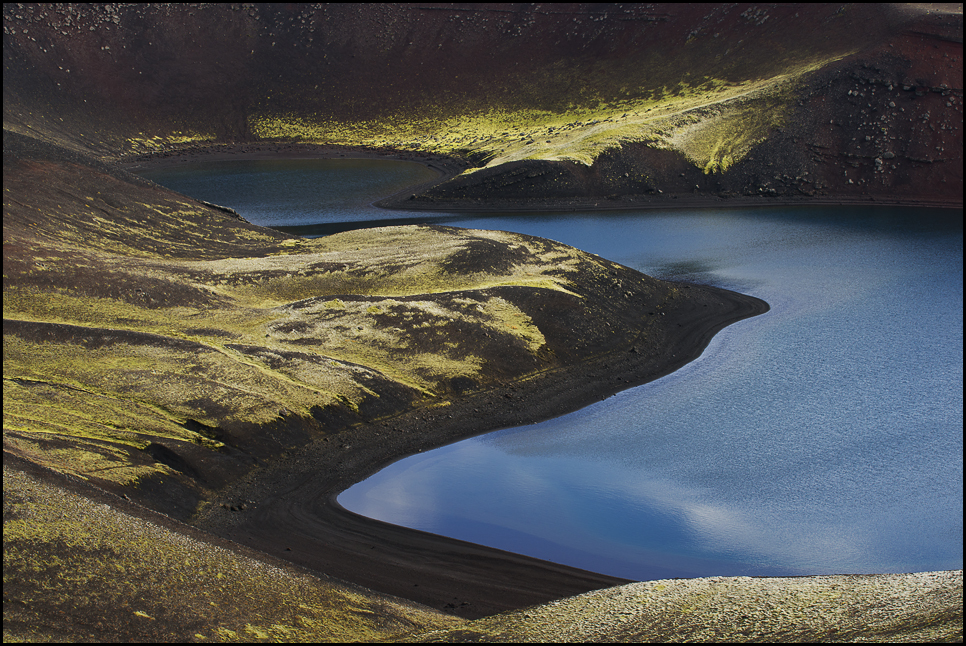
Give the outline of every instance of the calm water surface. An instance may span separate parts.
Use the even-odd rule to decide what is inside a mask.
[[[300,225],[337,225],[341,223],[408,215],[378,209],[368,206],[372,201],[395,193],[413,185],[434,179],[438,174],[419,163],[387,160],[343,159],[321,160],[297,159],[293,160],[257,160],[195,163],[140,174],[158,183],[193,197],[233,208],[251,222],[268,227],[296,227]]]
[[[669,376],[553,421],[489,434],[401,460],[341,494],[338,502],[353,511],[386,521],[629,578],[648,579],[676,576],[897,572],[963,567],[963,212],[895,208],[763,208],[743,210],[472,216],[386,212],[366,203],[426,178],[420,166],[356,160],[352,162],[239,162],[199,165],[149,177],[182,192],[235,208],[253,223],[330,231],[346,222],[421,221],[516,231],[559,240],[654,275],[726,287],[764,298],[772,311],[722,330],[699,359]],[[256,167],[275,197],[236,189],[246,165]]]

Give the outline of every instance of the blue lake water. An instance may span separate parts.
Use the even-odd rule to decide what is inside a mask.
[[[239,162],[200,165],[144,175],[192,196],[233,207],[253,223],[296,227],[304,233],[354,222],[419,221],[514,231],[556,239],[659,277],[716,285],[755,295],[772,305],[769,313],[731,326],[717,335],[701,357],[668,377],[627,391],[572,414],[540,424],[495,432],[401,460],[339,495],[345,508],[381,520],[637,580],[684,576],[900,572],[963,567],[963,211],[878,207],[795,208],[489,215],[423,214],[377,210],[367,203],[429,177],[417,164],[343,160],[326,162]],[[255,171],[272,191],[248,190],[256,183],[238,178]]]
[[[139,174],[158,183],[193,197],[236,209],[243,217],[256,224],[272,227],[344,223],[362,220],[375,220],[399,214],[369,206],[372,201],[395,193],[413,185],[434,179],[438,174],[419,163],[387,160],[341,159],[294,159],[290,160],[256,160],[192,163]]]

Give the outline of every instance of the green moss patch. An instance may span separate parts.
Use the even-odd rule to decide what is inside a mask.
[[[270,232],[122,175],[115,177],[81,158],[80,163],[18,162],[5,168],[6,186],[4,309],[4,427],[10,451],[51,468],[107,484],[140,488],[150,478],[172,478],[197,492],[185,500],[208,497],[208,488],[247,471],[251,460],[269,458],[353,424],[435,404],[472,384],[474,390],[555,368],[567,342],[552,341],[528,304],[539,291],[579,300],[575,281],[606,272],[600,259],[553,242],[506,233],[421,226],[389,227],[305,240]],[[27,188],[45,173],[66,197],[31,200]]]
[[[293,567],[259,561],[253,557],[207,543],[127,514],[4,465],[4,641],[36,640],[107,641],[378,641],[418,628],[425,630],[454,625],[458,620],[425,607],[311,576]]]

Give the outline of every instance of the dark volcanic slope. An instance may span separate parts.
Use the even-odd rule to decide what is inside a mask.
[[[387,592],[442,607],[458,595],[461,615],[474,617],[618,583],[615,579],[393,528],[358,523],[329,504],[330,496],[393,459],[466,436],[571,410],[622,388],[669,372],[697,355],[720,327],[768,308],[757,299],[727,292],[670,284],[559,243],[523,235],[432,226],[393,226],[304,240],[253,226],[232,214],[197,202],[73,151],[8,131],[4,145],[4,454],[83,479],[98,487],[283,558]]]
[[[552,241],[503,233],[420,226],[349,232],[310,242],[252,226],[228,210],[197,202],[126,173],[116,162],[239,151],[307,153],[325,145],[447,159],[445,182],[399,202],[416,208],[543,207],[561,204],[674,204],[731,198],[884,199],[962,204],[962,9],[893,5],[343,4],[9,4],[4,4],[4,452],[4,637],[51,639],[379,639],[453,624],[438,612],[282,567],[272,569],[223,552],[241,542],[296,563],[472,618],[615,583],[613,579],[349,517],[331,501],[337,490],[392,459],[468,435],[556,414],[673,370],[695,356],[721,326],[768,309],[761,301],[717,290],[668,284]],[[180,527],[171,517],[190,521],[220,538]]]
[[[4,5],[4,128],[108,157],[232,142],[318,142],[393,148],[459,156],[486,169],[451,181],[409,206],[475,205],[478,199],[511,201],[580,198],[662,202],[675,196],[876,198],[962,202],[962,5],[807,4],[802,5],[388,4],[326,5],[298,4]]]

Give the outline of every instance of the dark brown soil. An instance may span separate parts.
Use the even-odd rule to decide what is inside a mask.
[[[494,109],[563,112],[575,106],[612,106],[680,93],[711,79],[730,84],[773,77],[811,60],[831,61],[799,80],[782,100],[791,111],[754,149],[725,171],[706,174],[681,154],[633,138],[598,154],[592,167],[569,162],[523,161],[509,163],[426,190],[416,186],[403,198],[418,197],[405,208],[472,208],[501,201],[519,208],[674,206],[676,200],[818,199],[962,203],[963,148],[962,5],[679,5],[572,5],[562,8],[522,5],[489,6],[339,5],[5,5],[4,128],[106,158],[119,159],[137,150],[183,160],[169,136],[208,137],[211,145],[242,144],[255,154],[275,154],[309,136],[301,132],[261,139],[252,122],[261,117],[377,123],[391,129],[399,118],[432,125],[426,132],[437,132],[440,122]],[[489,161],[468,143],[437,168],[445,174]],[[434,164],[433,155],[413,151],[399,154]],[[494,133],[495,140],[518,138],[513,132]],[[756,109],[767,112],[774,107],[764,99]]]
[[[185,521],[199,502],[208,503],[192,523],[226,540],[237,541],[308,568],[467,617],[477,617],[620,583],[616,579],[374,522],[344,512],[333,502],[336,494],[393,460],[466,437],[559,415],[670,372],[697,356],[719,328],[768,309],[757,299],[713,288],[665,284],[606,260],[585,258],[568,285],[577,294],[524,286],[491,287],[484,291],[515,305],[546,336],[546,350],[532,355],[511,335],[482,343],[474,326],[450,325],[416,337],[421,351],[436,352],[438,341],[472,348],[487,361],[479,380],[453,380],[445,392],[449,407],[412,409],[412,393],[387,380],[365,384],[380,395],[353,411],[339,407],[316,411],[310,419],[286,415],[264,426],[238,421],[212,397],[191,402],[202,414],[226,419],[216,426],[188,419],[183,428],[227,444],[217,453],[190,443],[155,438],[143,451],[125,447],[122,462],[143,466],[161,463],[175,472],[163,477],[142,477],[134,488],[103,482],[101,486]],[[76,153],[7,132],[5,142],[5,288],[108,300],[163,313],[170,307],[231,308],[231,303],[207,291],[202,273],[166,268],[164,258],[258,257],[280,251],[285,235],[256,227]],[[30,320],[5,320],[5,339],[30,342],[69,343],[97,353],[115,344],[189,353],[195,361],[216,355],[204,343],[127,329],[120,318],[102,327]],[[467,243],[441,265],[444,275],[500,274],[520,262],[540,264],[534,253],[553,250],[556,243],[527,238],[532,252],[444,227],[429,227],[440,235],[466,237]],[[307,353],[268,351],[250,343],[229,343],[226,349],[266,361],[313,360]],[[453,309],[460,298],[474,298],[473,291],[423,295]],[[40,440],[51,450],[69,449],[70,439],[54,436]],[[374,324],[405,325],[386,312],[374,317]],[[190,375],[192,382],[216,384],[219,374]],[[163,294],[163,303],[146,302],[147,294]],[[255,282],[274,273],[264,274],[237,278]],[[149,272],[129,271],[142,263],[154,268]],[[225,339],[222,329],[198,329]],[[313,266],[323,274],[343,267]],[[362,297],[342,294],[346,303]]]
[[[472,619],[624,582],[617,578],[599,575],[372,520],[344,511],[335,501],[338,493],[397,459],[477,434],[536,422],[577,409],[630,387],[656,379],[697,357],[718,330],[741,319],[768,311],[764,301],[725,290],[689,285],[690,297],[662,316],[662,325],[672,331],[662,356],[646,356],[631,345],[600,355],[562,371],[474,395],[456,397],[440,412],[417,412],[374,424],[347,429],[341,436],[307,447],[278,468],[259,471],[229,492],[197,522],[199,526],[230,539],[309,568]],[[248,501],[244,512],[229,511],[241,501]],[[343,449],[332,451],[332,442]]]
[[[190,161],[250,158],[374,156],[419,161],[440,172],[438,179],[386,199],[380,205],[426,211],[681,208],[791,204],[891,204],[962,207],[963,157],[962,8],[955,6],[871,5],[481,5],[8,4],[4,6],[4,290],[37,290],[38,300],[61,293],[161,310],[175,304],[214,308],[224,303],[186,273],[164,283],[148,276],[132,281],[115,258],[213,259],[274,254],[289,236],[252,226],[227,212],[180,196],[122,170]],[[145,450],[126,449],[138,464],[166,464],[178,474],[167,482],[146,477],[135,495],[145,504],[185,519],[198,501],[215,496],[193,521],[221,541],[243,544],[287,561],[471,618],[619,583],[615,579],[388,525],[349,514],[334,502],[338,492],[395,459],[469,436],[559,415],[674,370],[698,355],[715,332],[731,322],[768,311],[758,299],[695,285],[662,316],[663,351],[639,351],[629,330],[647,314],[644,302],[608,292],[608,280],[634,282],[616,265],[615,275],[586,285],[596,310],[581,313],[560,300],[544,314],[536,303],[525,309],[555,343],[556,369],[521,382],[508,375],[486,386],[454,380],[448,408],[386,416],[387,410],[361,416],[332,410],[313,420],[280,419],[273,427],[231,427],[243,448],[206,458],[203,449],[153,441]],[[789,117],[727,172],[706,174],[678,153],[637,142],[606,151],[591,165],[526,160],[459,177],[461,171],[488,161],[468,150],[445,156],[417,152],[301,143],[298,135],[262,141],[251,126],[257,117],[286,117],[389,124],[400,115],[433,124],[480,109],[556,111],[648,99],[709,78],[737,84],[782,73],[805,60],[832,60],[791,89]],[[8,331],[100,343],[101,331],[69,329],[57,312],[51,321],[11,323]],[[504,252],[479,242],[451,264],[454,272],[469,271]],[[342,429],[280,456],[320,426]],[[212,493],[253,465],[261,466],[231,488]],[[214,434],[224,431],[188,419],[185,427]],[[244,444],[259,432],[273,436],[275,444]],[[517,291],[515,302],[523,309],[533,292]],[[188,146],[177,143],[182,136],[208,141]],[[193,332],[223,335],[225,331],[199,326]],[[258,354],[259,347],[238,345],[238,352]]]

